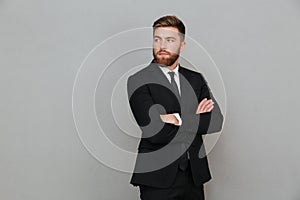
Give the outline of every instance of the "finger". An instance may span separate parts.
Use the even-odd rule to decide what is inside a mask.
[[[203,109],[203,105],[206,103],[207,99],[208,98],[204,98],[199,104],[197,110],[197,112],[201,112]]]
[[[203,105],[203,103],[204,105],[207,100],[207,98],[205,98],[199,103],[198,108],[199,109],[201,109]]]
[[[214,106],[213,104],[211,105],[210,106],[206,108],[205,112],[211,112],[213,110]]]
[[[167,113],[165,116],[165,123],[169,123],[169,117]]]
[[[203,106],[202,111],[206,111],[208,107],[211,107],[209,106],[213,105],[213,101],[210,99],[211,100],[207,100]]]
[[[210,112],[214,109],[214,106],[213,106],[207,111]]]
[[[172,115],[174,114],[166,114],[165,117],[165,122],[168,123],[173,123],[174,121],[174,117],[176,117]]]
[[[167,122],[167,118],[166,115],[160,115],[161,120],[166,123]]]
[[[174,119],[173,120],[173,115],[172,114],[168,114],[168,123],[173,123]]]

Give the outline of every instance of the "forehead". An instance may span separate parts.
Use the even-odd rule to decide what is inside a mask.
[[[154,36],[165,37],[179,37],[180,35],[180,34],[177,28],[173,27],[159,27],[155,29],[154,32]]]

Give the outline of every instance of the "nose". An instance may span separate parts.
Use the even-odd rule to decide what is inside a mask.
[[[167,47],[165,39],[164,41],[163,39],[160,43],[160,49],[166,49]]]

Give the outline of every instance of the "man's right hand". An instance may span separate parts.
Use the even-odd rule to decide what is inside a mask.
[[[166,123],[175,124],[173,125],[178,125],[179,121],[174,114],[163,114],[165,115],[160,115],[161,120]]]
[[[214,103],[211,98],[210,100],[209,98],[209,100],[206,98],[204,98],[199,104],[197,109],[196,114],[206,113],[207,112],[211,112],[214,107]]]

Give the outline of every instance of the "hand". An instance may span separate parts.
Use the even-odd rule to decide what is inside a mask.
[[[160,115],[161,120],[166,123],[175,124],[173,125],[178,125],[179,123],[178,119],[176,118],[174,114],[166,114],[164,115]]]
[[[199,103],[196,113],[197,114],[205,113],[207,112],[211,112],[214,107],[213,105],[214,103],[211,99],[207,100],[209,99],[205,98]]]

